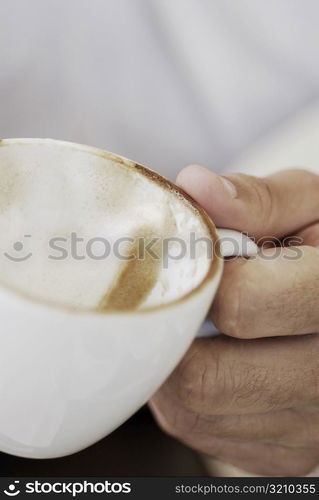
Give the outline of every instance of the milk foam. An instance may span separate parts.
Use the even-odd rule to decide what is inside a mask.
[[[112,155],[102,155],[92,149],[49,140],[0,141],[0,231],[1,235],[0,260],[0,284],[8,286],[31,297],[73,307],[105,310],[110,309],[145,308],[167,303],[184,295],[198,285],[206,275],[211,262],[207,255],[207,246],[204,242],[196,245],[196,260],[189,252],[189,237],[192,232],[199,238],[209,238],[208,230],[194,208],[185,200],[146,176],[131,163],[125,164]],[[137,250],[136,241],[144,236],[148,242],[153,237],[160,238],[154,247],[161,258],[156,260],[146,255],[144,260],[121,260],[114,253],[114,244],[124,237],[134,239],[134,244],[130,241],[122,241],[119,246],[121,255],[132,255],[132,251]],[[183,240],[188,249],[184,257],[176,260],[169,259],[164,267],[163,239],[173,237]],[[78,241],[76,256],[71,247],[71,234],[83,241]],[[106,250],[104,239],[112,249],[108,256],[104,255]]]

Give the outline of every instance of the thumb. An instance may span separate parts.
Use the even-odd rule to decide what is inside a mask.
[[[236,174],[221,176],[201,166],[191,165],[181,170],[177,178],[177,184],[192,196],[207,212],[218,227],[224,227],[248,232],[250,236],[257,238],[266,236],[281,237],[288,235],[318,220],[319,216],[319,176],[306,170],[296,169],[285,170],[265,178],[259,178],[242,174]]]

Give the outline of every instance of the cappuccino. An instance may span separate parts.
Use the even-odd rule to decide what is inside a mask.
[[[212,253],[209,247],[211,236],[202,214],[191,201],[170,183],[153,172],[121,157],[92,148],[47,140],[15,140],[12,144],[7,140],[0,143],[0,231],[1,235],[0,262],[0,284],[31,298],[67,307],[102,311],[148,309],[180,299],[201,284],[211,265]]]
[[[32,458],[49,458],[72,454],[92,444],[111,432],[150,399],[180,361],[193,340],[214,299],[223,272],[223,260],[219,252],[213,253],[207,243],[213,241],[219,249],[218,235],[215,226],[202,209],[174,185],[153,172],[118,156],[90,147],[57,141],[38,139],[0,140],[0,311],[3,327],[0,331],[0,451]]]

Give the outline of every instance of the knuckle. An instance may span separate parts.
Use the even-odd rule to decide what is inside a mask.
[[[233,392],[233,402],[238,409],[248,411],[262,405],[264,411],[271,411],[276,405],[268,398],[264,396],[270,392],[269,381],[269,369],[263,366],[259,366],[253,363],[243,362],[239,363],[235,363],[232,368]]]
[[[212,309],[212,318],[216,327],[223,333],[232,336],[236,336],[237,328],[238,301],[234,292],[229,299],[225,300],[220,291],[217,295],[215,298]]]
[[[235,361],[229,366],[228,385],[228,391],[232,396],[232,404],[240,413],[244,412],[254,413],[257,408],[264,413],[275,411],[283,407],[289,407],[291,403],[292,382],[290,381],[288,376],[278,371],[278,378],[280,378],[281,383],[274,381],[274,376],[273,369],[266,363],[259,363],[253,360],[248,362],[247,358],[245,361],[241,360]],[[262,420],[256,419],[257,424],[262,432]]]
[[[245,272],[240,273],[243,267],[241,265],[239,271],[232,272],[228,279],[222,283],[214,301],[212,309],[212,318],[217,328],[222,332],[232,337],[240,339],[245,339],[249,338],[253,335],[257,316],[256,300],[258,289],[256,291],[256,283],[248,279]],[[254,302],[251,301],[252,294],[254,294]]]
[[[206,349],[207,344],[196,341],[197,345],[202,345],[205,349],[191,349],[175,371],[174,376],[176,379],[174,383],[175,393],[179,404],[187,414],[185,421],[187,421],[188,428],[198,429],[201,423],[201,416],[211,414],[212,410],[222,406],[225,398],[225,392],[229,384],[228,377],[229,370],[220,356],[220,341],[213,339],[214,347]]]
[[[274,218],[276,214],[277,202],[277,197],[275,187],[272,182],[270,177],[266,178],[261,178],[243,174],[239,174],[238,176],[241,182],[242,187],[245,191],[245,196],[247,196],[247,200],[253,209],[255,214],[258,214],[258,220],[260,221],[260,225],[263,229],[263,233],[269,227],[271,227]]]
[[[273,218],[275,212],[276,202],[274,191],[268,179],[254,178],[254,181],[252,183],[252,189],[254,197],[254,205],[256,206],[260,216],[261,223],[264,228],[270,227],[272,226]]]
[[[205,387],[205,381],[207,370],[206,361],[199,351],[195,349],[188,352],[176,370],[174,376],[176,380],[177,397],[182,407],[188,410],[196,410],[203,400]]]

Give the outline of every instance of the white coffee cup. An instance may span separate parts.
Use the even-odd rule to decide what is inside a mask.
[[[157,174],[121,157],[90,147],[45,139],[11,139],[0,141],[0,175],[6,169],[33,168],[37,164],[53,171],[58,160],[66,170],[77,165],[81,168],[93,161],[99,162],[99,168],[111,158],[113,166],[136,170],[136,175],[150,183],[157,183],[158,189],[169,190],[172,197],[182,206],[181,211],[194,210],[214,244],[215,251],[202,278],[193,289],[162,304],[133,310],[107,310],[103,312],[82,307],[76,308],[35,297],[0,279],[0,311],[2,328],[0,334],[0,450],[19,456],[35,458],[57,457],[77,452],[102,438],[119,426],[149,399],[179,362],[194,338],[211,305],[222,275],[224,255],[234,253],[229,244],[230,237],[239,243],[238,254],[242,253],[243,236],[235,232],[222,233],[228,240],[219,247],[216,228],[205,212],[181,190]],[[256,246],[248,239],[247,254],[256,252]]]

